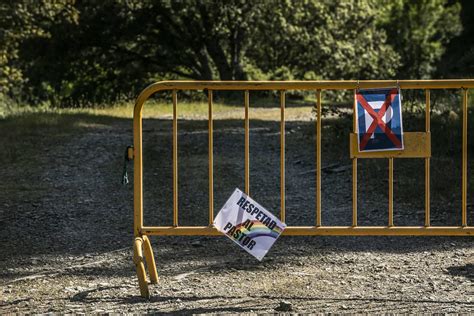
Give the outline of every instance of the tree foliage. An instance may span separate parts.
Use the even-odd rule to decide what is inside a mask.
[[[253,40],[255,44],[248,55],[257,67],[274,79],[357,79],[378,78],[382,79],[394,76],[399,64],[399,57],[389,43],[384,29],[378,28],[376,24],[377,8],[372,1],[314,1],[299,0],[295,1],[281,1],[266,7],[262,16],[267,17],[259,21]]]
[[[0,48],[1,84],[3,93],[29,102],[48,101],[54,105],[71,106],[104,103],[133,98],[142,87],[152,81],[164,79],[228,80],[347,79],[425,78],[433,75],[449,41],[461,32],[459,3],[451,3],[446,0],[399,0],[389,1],[361,0],[332,1],[328,0],[214,0],[210,1],[138,0],[75,1],[71,0],[33,2],[23,0],[7,2],[0,7],[1,44]]]
[[[437,73],[441,76],[457,78],[468,78],[474,76],[474,1],[468,0],[461,0],[461,17],[463,30],[460,36],[455,38],[447,45],[445,54],[438,64]]]
[[[399,78],[416,78],[421,79],[430,78],[436,70],[436,65],[444,54],[446,46],[452,38],[460,34],[462,29],[460,21],[460,11],[461,7],[458,2],[448,6],[447,0],[418,0],[414,1],[396,0],[390,0],[384,3],[381,12],[380,25],[385,29],[394,48],[401,58],[402,63],[398,71]]]
[[[66,0],[50,1],[42,0],[37,2],[27,1],[3,1],[0,5],[0,93],[6,93],[12,95],[19,94],[23,83],[28,81],[28,78],[23,75],[21,64],[24,61],[20,59],[22,45],[25,41],[37,39],[41,38],[51,40],[55,40],[51,37],[50,28],[58,21],[68,21],[75,24],[77,17],[77,12],[73,6],[73,2]],[[25,61],[31,64],[34,60]]]

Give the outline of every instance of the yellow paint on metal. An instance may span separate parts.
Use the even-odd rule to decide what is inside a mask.
[[[250,171],[249,166],[249,90],[280,90],[281,124],[281,150],[280,154],[281,178],[281,218],[285,220],[285,90],[317,90],[317,112],[316,141],[317,187],[316,226],[291,226],[286,228],[283,235],[298,236],[327,235],[368,236],[396,235],[403,236],[474,236],[474,227],[467,225],[467,88],[474,88],[474,80],[421,80],[319,81],[166,81],[154,83],[143,90],[138,97],[134,107],[133,128],[134,149],[128,149],[127,156],[134,159],[134,257],[142,297],[150,297],[143,259],[147,261],[152,282],[158,281],[152,248],[147,235],[162,235],[173,236],[184,235],[217,236],[221,235],[212,225],[214,196],[213,191],[213,149],[212,90],[245,90],[245,192],[249,194]],[[321,90],[349,90],[353,89],[391,87],[397,85],[403,89],[424,89],[426,94],[426,115],[425,132],[404,133],[405,150],[378,153],[370,152],[359,153],[356,134],[350,134],[350,156],[352,160],[352,226],[321,226],[321,94]],[[462,226],[430,226],[430,162],[431,150],[430,127],[430,89],[463,89],[463,113],[462,220]],[[209,107],[209,226],[178,227],[178,173],[177,100],[177,90],[202,90],[208,88]],[[143,226],[143,186],[142,111],[144,104],[152,94],[165,90],[172,91],[173,109],[173,226],[159,226],[147,227]],[[389,226],[357,226],[357,158],[389,158]],[[393,226],[393,158],[425,158],[425,226]],[[353,132],[357,131],[357,119],[355,115],[356,100],[354,92],[354,105]],[[141,248],[145,247],[145,257]]]
[[[214,180],[213,173],[213,110],[213,94],[212,90],[208,90],[208,152],[209,160],[208,164],[209,172],[208,178],[209,176],[209,225],[212,226],[214,217],[214,189],[213,178]]]
[[[142,151],[142,110],[144,99],[143,101],[137,100],[134,110],[133,130],[134,150],[134,236],[136,237],[140,236],[140,230],[143,225],[143,174]]]
[[[134,156],[134,151],[133,147],[128,147],[127,150],[127,159],[129,160],[133,160]]]
[[[351,226],[289,226],[284,229],[283,235],[288,236],[314,236],[318,235],[322,236],[327,235],[354,236],[388,236],[392,235],[407,236],[474,236],[474,227],[450,226],[437,227],[433,226],[429,227],[421,226],[359,226],[355,227]],[[168,226],[162,226],[158,227],[142,227],[142,233],[147,235],[168,236],[222,236],[222,234],[213,227],[203,226],[182,226],[178,227]]]
[[[357,226],[357,205],[358,207],[357,200],[357,158],[351,156],[352,160],[352,226],[355,227]],[[353,113],[353,132],[356,133],[357,129],[357,121],[356,112],[357,102],[356,95],[357,91],[355,88],[354,92]]]
[[[148,99],[151,94],[164,90],[203,90],[207,89],[216,90],[319,90],[344,90],[378,88],[391,87],[398,86],[402,89],[451,89],[474,88],[474,79],[449,79],[445,80],[348,80],[320,81],[163,81],[154,83],[145,88],[139,96],[137,103],[143,104]]]
[[[357,200],[357,158],[353,158],[352,161],[352,226],[355,227],[357,226],[357,217],[358,219],[357,212],[358,208],[357,210],[358,205]]]
[[[467,155],[468,147],[467,149],[468,144],[467,139],[467,127],[468,119],[467,121],[468,109],[467,105],[468,103],[468,92],[467,88],[462,90],[463,99],[462,110],[463,114],[462,135],[462,226],[467,226],[467,176],[468,178],[467,169]]]
[[[425,226],[428,227],[430,226],[430,157],[425,158]],[[430,90],[426,88],[425,93],[426,100],[425,105],[425,129],[426,133],[430,133]]]
[[[136,237],[134,240],[134,248],[133,259],[134,263],[144,262],[143,261],[143,254],[142,250],[143,240],[141,237]]]
[[[393,223],[393,176],[394,162],[393,158],[389,158],[389,181],[388,185],[389,189],[388,200],[389,207],[388,218],[388,226],[390,227],[394,226]]]
[[[280,93],[280,110],[281,114],[280,125],[280,201],[281,199],[280,206],[280,219],[283,223],[286,220],[285,215],[285,173],[285,97],[285,92],[283,89]]]
[[[316,107],[317,111],[316,126],[316,226],[321,226],[321,166],[321,141],[322,119],[322,111],[321,94],[321,90],[317,90],[316,95],[317,102]]]
[[[430,100],[430,91],[431,90],[427,89],[425,91],[425,130],[428,134],[430,131],[430,117],[431,113]]]
[[[358,147],[357,134],[351,132],[350,139],[350,157],[353,158],[427,158],[431,157],[431,140],[430,133],[422,132],[405,132],[403,141],[404,143],[404,150],[371,152],[359,152]]]
[[[141,296],[145,298],[149,298],[151,296],[150,295],[146,278],[145,265],[144,267],[143,259],[142,246],[143,242],[142,238],[136,237],[134,243],[134,253],[133,260],[135,264],[136,267],[136,271],[139,283],[140,290]]]
[[[249,136],[249,91],[247,90],[246,89],[244,97],[245,119],[245,158],[244,156],[245,163],[244,161],[245,167],[245,190],[246,194],[250,196],[250,176],[249,155],[249,147],[250,143]]]
[[[143,241],[143,245],[145,256],[145,258],[150,277],[150,281],[154,284],[158,283],[158,276],[152,247],[149,238],[145,235],[142,236]]]
[[[172,94],[173,106],[173,225],[178,227],[178,131],[177,120],[178,122],[177,113],[177,91],[173,90]]]

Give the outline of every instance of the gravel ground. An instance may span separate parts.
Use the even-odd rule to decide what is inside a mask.
[[[29,153],[3,168],[0,189],[0,313],[29,312],[99,313],[105,312],[202,313],[321,312],[356,313],[474,312],[474,250],[472,237],[282,237],[260,263],[224,237],[151,237],[160,278],[159,284],[150,286],[152,298],[146,301],[140,297],[132,259],[132,186],[120,187],[123,150],[132,140],[131,120],[82,118],[75,123],[74,132],[54,133],[40,128],[22,140]],[[180,192],[180,224],[206,225],[207,221],[207,137],[205,121],[181,121],[179,134]],[[171,221],[171,121],[151,119],[144,122],[145,148],[145,225],[168,225]],[[290,226],[314,223],[314,139],[308,131],[314,129],[312,122],[287,123],[287,219]],[[277,213],[279,208],[279,122],[251,121],[251,194],[258,202]],[[235,187],[243,187],[243,132],[241,120],[215,121],[215,203],[216,213]],[[329,150],[326,144],[323,150],[323,223],[327,225],[347,225],[351,220],[351,183],[348,153]],[[386,162],[361,163],[360,182],[369,181],[371,186],[361,187],[359,194],[360,224],[384,225],[386,219],[386,178],[374,179],[372,170],[386,171]],[[424,178],[413,163],[407,176],[401,176],[398,182],[413,186],[412,193],[422,201],[403,201],[396,204],[395,224],[421,224],[423,220],[423,189],[413,181]],[[433,203],[433,222],[457,223],[460,216],[443,209],[443,204]],[[25,161],[35,162],[25,166]]]

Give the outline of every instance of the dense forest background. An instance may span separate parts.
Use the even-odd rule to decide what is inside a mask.
[[[117,0],[98,1],[60,0],[23,1],[3,0],[0,6],[0,103],[48,104],[57,107],[95,106],[133,99],[144,86],[154,81],[166,79],[220,80],[293,80],[468,78],[474,74],[474,2],[467,0],[458,1],[446,0],[292,0],[160,1]]]

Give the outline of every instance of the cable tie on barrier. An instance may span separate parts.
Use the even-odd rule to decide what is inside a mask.
[[[129,182],[127,168],[127,163],[131,160],[129,156],[129,149],[134,147],[130,146],[127,146],[125,150],[124,159],[123,169],[122,176],[122,185],[127,185]]]

